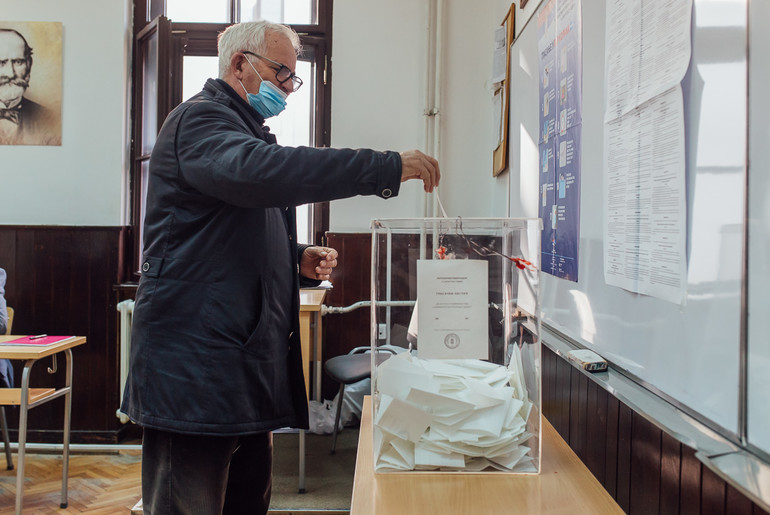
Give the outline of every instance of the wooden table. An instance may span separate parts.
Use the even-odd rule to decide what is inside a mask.
[[[311,393],[314,400],[321,400],[321,379],[322,363],[321,340],[322,336],[321,317],[321,306],[326,294],[327,289],[300,289],[300,335],[303,360],[303,369],[307,396],[311,400]],[[299,440],[299,482],[298,489],[299,493],[305,493],[305,431],[300,429]],[[314,384],[312,389],[310,388],[309,373],[311,361],[314,367]]]
[[[371,400],[368,395],[364,401],[350,515],[380,515],[403,514],[435,515],[540,514],[624,514],[622,510],[552,426],[543,418],[543,437],[541,475],[515,475],[499,473],[456,474],[450,473],[437,474],[420,472],[375,474],[373,466]]]
[[[20,515],[22,510],[24,478],[25,453],[28,413],[29,409],[38,406],[61,396],[65,396],[65,406],[63,436],[63,462],[62,475],[61,508],[66,508],[68,503],[67,493],[71,415],[72,367],[72,348],[86,343],[86,338],[75,336],[50,345],[32,346],[2,345],[4,343],[27,335],[0,335],[0,359],[26,360],[21,379],[21,388],[0,389],[0,405],[20,405],[16,482],[16,499],[15,514]],[[28,384],[32,367],[38,360],[51,356],[53,360],[53,366],[48,369],[49,373],[54,373],[57,367],[56,354],[64,352],[66,359],[66,368],[65,385],[60,388],[49,388],[31,389]]]
[[[322,362],[321,339],[322,335],[321,328],[321,306],[326,294],[327,289],[300,289],[300,332],[303,360],[304,375],[309,400],[312,394],[314,400],[321,400],[321,382]],[[311,390],[309,379],[309,372],[311,361],[314,367],[314,384]]]

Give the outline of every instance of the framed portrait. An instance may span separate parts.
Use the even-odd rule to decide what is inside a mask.
[[[58,22],[38,22],[0,21],[0,145],[49,145],[60,146],[62,139],[62,24]]]

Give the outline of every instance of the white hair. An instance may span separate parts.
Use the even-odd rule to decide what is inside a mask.
[[[298,56],[301,49],[299,35],[288,26],[267,21],[259,21],[257,22],[246,22],[232,25],[219,35],[218,42],[219,68],[219,78],[224,78],[229,69],[232,56],[239,52],[248,51],[263,55],[267,49],[266,34],[270,32],[277,32],[287,36]]]

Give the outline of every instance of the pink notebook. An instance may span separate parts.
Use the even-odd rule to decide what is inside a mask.
[[[32,339],[27,336],[4,342],[0,342],[0,345],[20,345],[43,346],[61,342],[75,337],[73,336],[46,336]]]

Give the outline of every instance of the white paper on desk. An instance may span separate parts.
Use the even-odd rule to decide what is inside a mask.
[[[498,436],[502,433],[503,426],[509,406],[508,403],[513,399],[509,399],[508,402],[502,403],[496,406],[475,410],[468,418],[458,425],[458,429],[464,432],[472,432],[484,435]]]
[[[486,458],[480,457],[473,457],[475,458],[466,459],[465,469],[463,470],[470,472],[478,472],[483,470],[490,466],[490,462]]]
[[[428,427],[432,419],[431,415],[412,405],[400,400],[383,395],[381,398],[377,415],[374,422],[380,428],[396,436],[413,442],[417,442]]]
[[[434,414],[434,420],[444,425],[449,426],[453,426],[461,422],[466,419],[473,414],[473,410],[469,410],[446,415]]]
[[[468,457],[481,457],[485,454],[480,450],[481,448],[477,446],[460,442],[450,442],[447,440],[426,440],[424,439],[419,443],[429,449],[433,449],[435,452],[452,453],[458,453]]]
[[[454,397],[431,392],[415,388],[412,388],[405,399],[411,404],[423,407],[427,411],[434,415],[445,416],[450,416],[457,413],[472,411],[475,408],[473,404]]]
[[[528,456],[520,461],[513,469],[512,472],[519,473],[537,473],[537,470],[533,463],[533,458]]]
[[[465,465],[465,458],[462,454],[456,453],[445,453],[435,452],[426,448],[418,443],[415,447],[415,466],[440,467],[448,467],[463,468]]]
[[[527,439],[520,436],[526,434],[522,427],[508,431],[504,431],[501,437],[494,440],[489,440],[479,441],[478,446],[483,449],[482,454],[486,457],[491,458],[500,455],[508,454],[520,446]]]
[[[520,348],[515,344],[511,346],[512,348],[510,361],[508,364],[508,369],[511,386],[515,388],[516,392],[515,397],[524,400],[528,400],[528,395],[525,383],[524,382],[524,374]]]
[[[489,458],[490,461],[503,467],[507,470],[513,469],[525,456],[530,449],[524,446],[519,446],[509,454],[493,457],[495,458]]]
[[[404,400],[412,388],[417,388],[424,391],[439,392],[439,384],[433,378],[431,374],[412,362],[409,353],[404,352],[385,361],[378,367],[376,377],[376,388],[381,394]]]
[[[459,442],[470,443],[476,443],[481,436],[477,433],[465,432],[460,431],[453,427],[434,420],[428,433],[424,436],[424,440],[433,441],[445,441],[455,443]]]
[[[509,405],[509,410],[507,414],[504,423],[504,428],[511,428],[517,426],[520,420],[522,424],[526,424],[525,420],[521,414],[521,411],[525,404],[525,401],[513,398]]]
[[[482,381],[470,378],[463,380],[468,388],[458,396],[463,400],[479,408],[495,406],[513,398],[516,392],[512,387],[494,388]]]
[[[414,468],[414,444],[380,429],[374,432],[374,455],[377,469],[388,468],[402,470],[410,470]]]
[[[415,443],[399,438],[394,438],[389,442],[392,447],[398,454],[407,468],[412,469],[415,465]]]
[[[483,375],[482,373],[470,368],[463,366],[462,362],[474,362],[477,360],[447,360],[441,359],[439,360],[420,360],[422,368],[434,374],[457,380],[464,377],[479,377]]]
[[[388,468],[399,470],[410,470],[414,468],[413,466],[410,467],[395,451],[392,447],[391,448],[379,456],[376,467],[376,470],[380,470]]]
[[[488,266],[486,261],[480,260],[417,260],[417,295],[420,306],[418,317],[419,333],[418,354],[421,359],[432,358],[465,358],[488,359]]]
[[[509,381],[509,377],[508,372],[503,366],[498,366],[492,371],[480,379],[489,385],[494,388],[499,388],[505,386]]]
[[[485,378],[499,370],[503,371],[504,369],[501,365],[477,359],[444,359],[438,360],[421,361],[423,367],[435,373],[442,373],[451,376],[464,377]]]

